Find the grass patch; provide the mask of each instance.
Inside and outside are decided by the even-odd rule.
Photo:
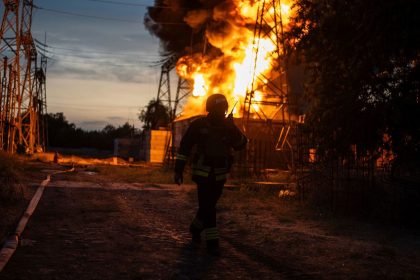
[[[144,182],[157,183],[167,183],[169,180],[169,173],[164,171],[162,168],[151,166],[132,167],[110,166],[101,166],[98,168],[100,174],[110,178],[116,181],[122,180],[128,183]]]
[[[174,173],[172,169],[166,169],[161,166],[154,165],[150,164],[151,165],[137,166],[132,166],[128,167],[124,166],[109,166],[105,165],[97,166],[92,170],[97,173],[100,178],[115,182],[134,183],[140,183],[163,184],[174,184]],[[188,184],[192,183],[190,174],[187,170],[184,174],[184,183]],[[91,171],[92,167],[88,170]]]
[[[3,203],[9,203],[18,201],[23,199],[24,195],[23,186],[21,182],[23,168],[22,165],[17,158],[14,157],[3,152],[0,152],[0,201]]]
[[[4,242],[10,233],[13,232],[14,228],[23,212],[25,206],[27,202],[25,199],[24,185],[24,179],[23,175],[25,171],[25,163],[23,159],[13,156],[0,151],[0,246]]]

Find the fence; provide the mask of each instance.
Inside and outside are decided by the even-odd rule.
[[[386,155],[386,151],[359,152],[356,146],[352,145],[345,154],[330,152],[329,156],[321,158],[316,153],[314,140],[311,133],[300,128],[296,138],[297,143],[295,173],[296,173],[298,193],[301,201],[309,202],[329,210],[335,213],[356,216],[371,216],[377,219],[407,223],[417,223],[420,206],[420,182],[415,176],[402,176],[401,172],[395,174],[393,166],[393,158]]]

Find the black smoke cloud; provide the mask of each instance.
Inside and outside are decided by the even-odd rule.
[[[149,32],[160,39],[161,45],[161,52],[163,56],[175,55],[179,57],[186,54],[202,51],[204,47],[206,26],[212,21],[212,12],[215,7],[222,3],[230,1],[216,0],[155,0],[154,7],[149,7],[144,19],[144,24]]]

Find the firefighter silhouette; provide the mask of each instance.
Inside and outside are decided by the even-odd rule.
[[[192,240],[197,243],[201,241],[201,234],[204,230],[204,235],[206,242],[207,252],[212,255],[219,255],[219,233],[216,223],[216,205],[222,193],[222,191],[232,164],[233,156],[233,150],[240,150],[244,149],[247,143],[247,139],[239,129],[234,125],[232,112],[226,119],[225,117],[228,107],[228,103],[224,95],[220,94],[213,94],[206,100],[206,109],[208,115],[195,120],[189,126],[181,141],[175,164],[175,181],[179,186],[183,181],[183,174],[184,168],[194,146],[196,146],[195,152],[192,156],[192,167],[193,181],[197,184],[198,200],[198,211],[190,226],[190,231],[192,235]]]

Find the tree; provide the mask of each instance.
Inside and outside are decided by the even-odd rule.
[[[168,108],[162,104],[162,102],[158,100],[152,99],[149,103],[146,109],[141,111],[139,115],[139,119],[144,123],[143,128],[146,129],[157,129],[160,127],[167,127],[170,121],[170,116]]]
[[[288,36],[289,48],[304,60],[311,77],[307,84],[306,95],[310,105],[307,115],[307,124],[315,129],[320,150],[325,152],[333,150],[343,154],[353,143],[365,151],[376,152],[383,143],[383,135],[388,134],[391,140],[389,144],[399,160],[409,161],[420,158],[420,31],[420,16],[420,2],[415,0],[377,0],[367,1],[363,0],[335,1],[313,0],[296,0],[295,8],[297,12]]]
[[[48,132],[49,142],[51,147],[74,148],[93,148],[103,150],[112,150],[114,146],[113,145],[114,139],[119,138],[127,138],[139,136],[140,132],[127,122],[121,126],[116,127],[112,125],[106,125],[101,131],[86,131],[80,128],[77,128],[74,124],[67,121],[63,113],[56,113],[52,114],[48,114],[47,118],[48,122]]]
[[[69,123],[63,113],[59,112],[60,113],[49,113],[47,116],[49,145],[55,147],[69,147],[74,144],[75,126],[73,123]]]

